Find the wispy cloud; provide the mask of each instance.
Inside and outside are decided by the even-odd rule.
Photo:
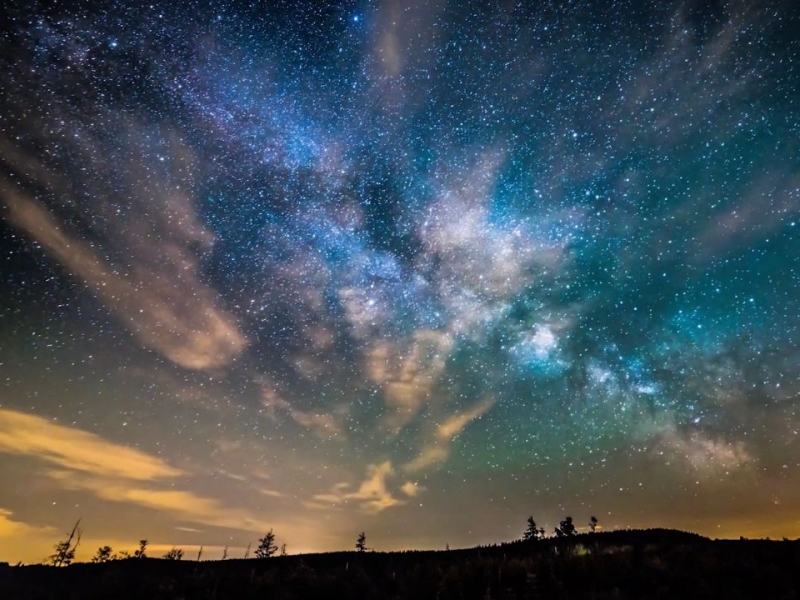
[[[95,477],[90,477],[65,471],[51,470],[45,473],[66,489],[89,492],[103,500],[133,504],[169,514],[176,518],[189,522],[244,531],[267,530],[271,525],[247,510],[228,506],[215,499],[201,496],[189,491],[172,489],[166,490],[153,487],[141,487],[123,480],[111,480]]]
[[[32,562],[42,561],[46,555],[52,553],[50,549],[59,532],[54,527],[33,525],[16,519],[13,512],[4,508],[0,508],[0,561],[17,563],[17,561]]]
[[[268,384],[262,384],[262,404],[267,408],[273,411],[282,411],[298,424],[313,431],[318,437],[325,438],[340,437],[345,434],[334,414],[317,411],[307,411],[295,407],[286,400],[272,387]]]
[[[411,498],[416,497],[426,489],[422,486],[421,486],[414,482],[408,481],[401,486],[401,491],[407,496]]]
[[[0,409],[0,452],[36,458],[50,466],[42,472],[63,489],[85,491],[103,500],[128,503],[167,513],[179,519],[201,524],[249,531],[268,528],[268,524],[249,511],[224,505],[218,500],[175,488],[176,478],[189,476],[185,472],[139,450],[110,442],[94,434],[58,424],[40,417],[6,409]],[[170,485],[169,489],[162,489],[166,484]]]
[[[41,417],[7,409],[0,409],[0,452],[31,456],[56,466],[101,477],[116,477],[138,481],[149,481],[180,476],[182,472],[163,461],[133,448],[109,442],[94,434],[59,424]]]
[[[490,410],[496,401],[493,400],[485,400],[475,405],[469,409],[463,412],[455,414],[446,419],[437,429],[437,438],[444,440],[449,440],[461,433],[466,426],[474,420],[480,417]]]
[[[417,456],[403,466],[403,469],[408,472],[414,473],[428,469],[434,466],[439,465],[445,462],[449,456],[449,444],[436,445],[430,444],[426,444],[421,450]]]
[[[746,189],[736,205],[729,207],[715,214],[695,242],[694,261],[706,261],[739,247],[748,242],[769,236],[781,227],[800,216],[800,175],[777,172],[768,172],[760,177]]]
[[[201,280],[199,252],[207,251],[213,243],[213,235],[201,224],[187,190],[191,188],[192,161],[188,149],[170,134],[144,130],[142,126],[109,116],[108,138],[120,141],[119,149],[89,135],[60,141],[67,147],[75,146],[73,153],[66,151],[57,154],[74,156],[77,164],[44,164],[33,149],[26,151],[0,138],[0,160],[18,175],[19,184],[0,176],[0,201],[5,205],[9,221],[33,239],[71,275],[85,284],[128,329],[141,345],[159,353],[176,364],[189,369],[202,370],[224,367],[242,353],[247,344],[232,314],[223,309],[214,290]],[[67,222],[95,223],[92,243],[71,229]],[[60,177],[68,172],[84,174],[78,182],[68,185]],[[152,139],[159,138],[161,155],[152,151]],[[48,193],[33,195],[25,192],[30,188],[44,189]]]
[[[467,410],[450,416],[437,426],[432,440],[425,444],[417,456],[403,466],[403,470],[412,473],[428,469],[444,463],[449,456],[452,439],[462,432],[466,426],[489,411],[494,404],[496,400],[486,400],[476,404]]]
[[[285,494],[279,491],[272,489],[258,489],[260,494],[268,497],[279,498],[285,497]]]
[[[430,330],[416,330],[408,343],[391,343],[384,341],[375,343],[366,355],[366,371],[371,380],[384,386],[386,403],[392,411],[385,419],[385,423],[389,429],[397,431],[409,424],[422,408],[433,396],[434,387],[439,377],[445,369],[446,361],[454,345],[454,339],[446,333]]]
[[[13,512],[0,507],[0,539],[5,538],[18,538],[31,535],[46,534],[52,534],[55,530],[51,527],[34,526],[24,522],[13,519]]]
[[[430,47],[436,35],[438,14],[443,10],[445,3],[441,0],[425,0],[401,1],[391,0],[379,3],[372,17],[375,24],[371,52],[367,55],[364,68],[372,74],[373,92],[378,98],[384,109],[392,112],[406,110],[415,99],[421,103],[422,98],[409,87],[403,75],[410,69],[424,69],[432,59],[423,49]]]
[[[368,466],[366,479],[361,483],[356,491],[348,492],[349,484],[345,483],[337,484],[331,493],[314,495],[315,504],[320,503],[330,503],[335,504],[346,503],[352,500],[365,511],[375,513],[405,503],[397,498],[388,489],[387,480],[395,475],[390,460],[385,462]],[[324,508],[326,504],[319,504]]]

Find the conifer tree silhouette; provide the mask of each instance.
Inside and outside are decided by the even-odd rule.
[[[355,547],[358,552],[364,552],[367,550],[366,543],[366,537],[365,532],[361,532],[358,537],[356,542]]]
[[[264,537],[259,539],[259,545],[255,550],[255,555],[257,558],[264,559],[269,558],[277,552],[278,548],[275,542],[275,535],[271,528],[265,535]]]
[[[527,528],[523,534],[523,541],[535,541],[544,536],[544,529],[539,529],[536,524],[532,516],[529,516],[527,520]]]

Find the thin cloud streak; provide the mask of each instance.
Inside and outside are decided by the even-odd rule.
[[[449,457],[452,440],[458,435],[472,422],[487,413],[494,405],[497,400],[491,399],[480,402],[463,412],[454,414],[445,419],[436,429],[433,439],[424,444],[418,455],[401,468],[408,473],[415,473],[433,468],[445,463]]]
[[[59,467],[100,477],[116,477],[138,481],[150,481],[181,476],[183,472],[158,459],[133,448],[109,442],[94,434],[61,425],[40,417],[7,409],[0,409],[0,452],[17,455],[30,456]]]
[[[94,434],[57,424],[40,417],[0,408],[0,452],[21,456],[29,456],[56,467],[44,469],[44,474],[63,489],[88,492],[102,500],[127,503],[171,514],[175,517],[189,522],[246,531],[266,529],[269,525],[247,510],[229,507],[217,500],[179,489],[160,489],[156,486],[175,483],[175,479],[189,474],[139,450],[107,441]]]
[[[97,497],[107,501],[127,503],[167,513],[178,519],[193,523],[242,531],[257,531],[269,529],[270,524],[246,510],[228,506],[215,499],[201,496],[188,491],[171,489],[165,490],[139,487],[127,481],[116,481],[90,477],[76,477],[73,473],[53,470],[45,473],[52,479],[58,482],[65,489],[90,492]]]
[[[198,219],[190,193],[193,172],[191,152],[170,132],[153,131],[120,117],[108,116],[110,123],[106,137],[120,139],[120,145],[108,147],[108,142],[87,133],[83,145],[72,139],[62,142],[73,150],[75,163],[41,160],[34,149],[27,149],[0,137],[0,160],[15,176],[14,180],[0,176],[0,200],[11,223],[35,241],[71,275],[84,283],[127,328],[143,347],[154,350],[184,369],[214,370],[227,366],[241,354],[249,343],[239,330],[235,316],[220,307],[216,292],[201,279],[198,252],[210,250],[215,237]],[[62,211],[71,221],[103,224],[97,239],[87,243],[59,216]],[[152,158],[151,136],[159,136],[161,155]],[[61,175],[70,172],[82,173],[78,181],[71,183]],[[119,163],[127,164],[120,174]],[[36,142],[38,133],[28,135]]]

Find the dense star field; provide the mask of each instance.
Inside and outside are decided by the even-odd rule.
[[[87,560],[101,544],[130,551],[144,537],[154,550],[205,545],[204,557],[239,556],[271,527],[290,553],[352,548],[359,531],[376,550],[458,547],[520,538],[529,514],[550,531],[567,514],[582,528],[593,514],[604,528],[673,526],[717,537],[800,536],[800,40],[794,2],[579,2],[396,0],[335,2],[4,3],[0,56],[0,561],[41,561],[80,517],[84,534],[78,556]]]

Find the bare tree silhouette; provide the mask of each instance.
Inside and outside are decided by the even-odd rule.
[[[55,546],[55,553],[49,557],[50,560],[54,566],[68,566],[74,560],[76,551],[81,539],[82,532],[79,527],[81,519],[78,519],[67,539],[60,542]]]

